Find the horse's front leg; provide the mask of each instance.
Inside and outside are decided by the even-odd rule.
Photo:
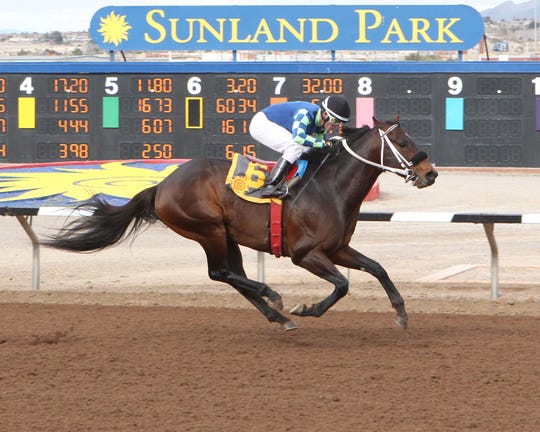
[[[302,316],[311,316],[320,317],[340,299],[347,294],[349,286],[347,278],[339,272],[335,266],[322,251],[313,250],[298,261],[293,260],[294,263],[302,267],[321,278],[326,280],[333,284],[335,288],[331,294],[323,300],[310,306],[303,304],[296,305],[290,311],[291,314]]]
[[[353,269],[364,271],[375,277],[382,285],[390,300],[392,307],[396,310],[397,314],[396,321],[398,325],[404,329],[407,329],[408,318],[403,298],[389,277],[385,269],[377,262],[365,256],[349,246],[345,246],[330,258],[337,265]]]

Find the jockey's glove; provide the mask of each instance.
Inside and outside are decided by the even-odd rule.
[[[327,145],[330,147],[334,147],[332,146],[337,145],[341,144],[343,137],[339,136],[331,136],[333,137],[329,137],[327,141]]]
[[[340,136],[333,136],[327,139],[327,147],[332,155],[336,155],[339,151],[341,149],[344,138]]]

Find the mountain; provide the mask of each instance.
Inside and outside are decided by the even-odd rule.
[[[516,19],[534,19],[535,15],[535,5],[537,0],[533,0],[517,4],[512,1],[507,1],[496,6],[480,12],[481,16],[485,18],[488,17],[493,21],[501,21],[503,20],[508,21]],[[540,7],[537,11],[537,19],[540,18]]]

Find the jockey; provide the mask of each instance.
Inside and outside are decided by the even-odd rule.
[[[249,130],[251,135],[255,140],[272,149],[282,154],[262,186],[261,197],[281,197],[284,193],[281,186],[292,164],[298,160],[303,153],[313,148],[321,149],[332,144],[331,142],[326,143],[325,134],[333,131],[335,126],[348,121],[350,116],[350,107],[346,99],[340,96],[331,95],[324,99],[322,107],[308,102],[285,102],[271,105],[256,114],[250,122]]]

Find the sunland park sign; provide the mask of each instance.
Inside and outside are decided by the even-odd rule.
[[[108,50],[463,50],[473,47],[481,40],[484,30],[482,17],[474,8],[463,5],[427,6],[320,6],[314,7],[294,5],[288,6],[270,6],[110,6],[99,9],[92,18],[90,29],[91,36],[98,45]]]

